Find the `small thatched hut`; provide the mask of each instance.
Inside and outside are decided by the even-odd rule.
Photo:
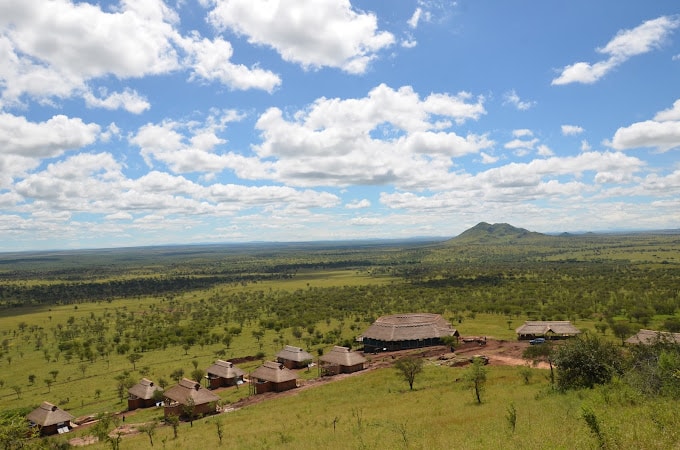
[[[412,313],[383,316],[379,317],[359,338],[364,347],[364,352],[372,352],[385,350],[390,351],[425,347],[442,344],[441,338],[448,336],[459,336],[458,331],[446,320],[438,314],[426,313]]]
[[[319,358],[322,372],[323,375],[333,375],[341,373],[353,373],[365,369],[367,361],[363,355],[357,352],[352,352],[349,348],[345,347],[335,346],[331,351]]]
[[[165,417],[172,415],[186,415],[191,414],[195,416],[203,414],[210,414],[216,412],[217,408],[217,403],[220,399],[217,395],[202,387],[200,383],[186,378],[183,378],[178,384],[170,388],[164,392],[164,413]]]
[[[44,401],[40,406],[28,414],[27,418],[33,426],[39,427],[40,433],[43,436],[57,434],[61,434],[70,431],[72,426],[71,421],[74,417],[67,412],[48,402]]]
[[[291,371],[281,363],[272,361],[267,361],[250,374],[251,382],[254,381],[255,391],[258,394],[271,391],[280,392],[297,387],[297,378],[295,372]]]
[[[154,382],[146,378],[142,378],[138,383],[131,387],[128,391],[128,409],[133,410],[139,408],[147,408],[155,405],[157,401],[155,392],[163,390],[159,386],[155,385]]]
[[[313,356],[309,353],[301,348],[288,345],[286,345],[283,349],[276,354],[276,360],[290,369],[297,369],[306,367],[313,360]]]
[[[644,329],[640,329],[638,333],[628,338],[625,342],[628,344],[636,345],[640,344],[645,345],[652,345],[658,342],[665,343],[676,344],[680,345],[680,333],[675,333],[651,330]]]
[[[224,386],[233,386],[243,382],[244,371],[239,368],[228,361],[218,360],[206,370],[209,383],[209,387],[213,389]]]
[[[537,337],[542,337],[548,339],[560,339],[574,337],[582,332],[569,321],[526,321],[523,325],[517,328],[516,331],[519,340],[524,340],[533,339]]]

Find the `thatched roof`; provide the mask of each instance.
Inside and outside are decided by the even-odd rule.
[[[202,387],[201,384],[187,378],[183,378],[178,384],[164,392],[164,396],[183,405],[189,405],[189,399],[193,399],[194,406],[212,402],[216,402],[220,399],[217,395]]]
[[[244,374],[243,370],[242,370],[228,361],[218,360],[206,370],[209,375],[214,375],[223,378],[228,379],[242,377]]]
[[[287,345],[283,349],[276,354],[276,359],[281,359],[298,362],[308,361],[313,359],[313,356],[309,353],[301,348]]]
[[[288,369],[283,364],[273,361],[267,361],[250,374],[251,378],[277,383],[289,381],[297,378],[296,373]]]
[[[27,419],[36,424],[42,426],[48,426],[72,420],[74,417],[70,414],[60,409],[56,406],[50,403],[45,401],[37,408],[27,415]]]
[[[163,390],[159,386],[155,385],[154,382],[146,378],[142,378],[140,381],[129,389],[128,388],[128,393],[137,397],[145,400],[149,400],[153,398],[155,391]]]
[[[631,344],[639,344],[650,345],[656,343],[656,342],[680,344],[680,333],[675,333],[651,330],[641,329],[637,334],[629,338],[624,342]]]
[[[544,335],[551,333],[564,336],[567,335],[575,335],[580,333],[581,331],[572,325],[570,321],[526,321],[524,324],[516,329],[516,333],[520,335]]]
[[[365,363],[367,361],[365,357],[359,353],[353,352],[348,348],[345,347],[335,346],[330,352],[320,357],[321,362],[329,364],[336,364],[342,366],[347,366],[347,367]]]
[[[448,336],[454,336],[458,334],[457,330],[452,327],[450,323],[438,314],[426,313],[413,313],[411,314],[401,314],[384,316],[380,317],[363,333],[362,338],[368,338],[383,341],[395,341],[418,340],[437,338]]]

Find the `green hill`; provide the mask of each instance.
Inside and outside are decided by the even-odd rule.
[[[550,237],[540,233],[529,231],[523,228],[518,228],[506,223],[492,224],[482,222],[446,242],[453,244],[507,244],[516,242],[520,240],[524,241],[543,240]]]

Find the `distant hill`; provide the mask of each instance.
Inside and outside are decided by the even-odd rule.
[[[548,238],[548,236],[541,233],[533,232],[527,230],[523,228],[518,228],[506,223],[492,224],[482,222],[446,242],[453,244],[481,244],[488,243],[495,244],[510,243],[519,240],[527,240]]]

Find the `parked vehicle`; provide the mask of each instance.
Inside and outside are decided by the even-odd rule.
[[[530,345],[537,345],[544,344],[545,342],[545,338],[539,337],[540,338],[536,338],[529,341]]]

